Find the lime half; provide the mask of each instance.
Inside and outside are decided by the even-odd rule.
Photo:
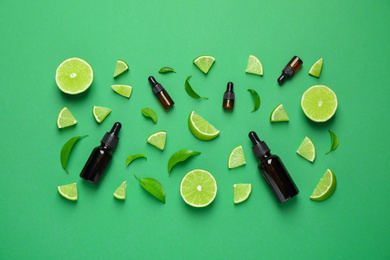
[[[249,55],[248,63],[247,64],[246,73],[256,74],[259,75],[263,75],[263,67],[260,61],[257,57],[253,55]]]
[[[166,131],[160,131],[150,135],[147,139],[147,142],[161,150],[164,150],[166,141]]]
[[[330,88],[324,85],[314,85],[305,91],[302,96],[301,103],[301,107],[306,116],[310,119],[315,122],[323,122],[327,121],[332,118],[336,111],[338,106],[337,96]]]
[[[63,128],[74,125],[78,122],[67,107],[64,107],[59,113],[57,117],[57,127],[61,129],[62,128]]]
[[[323,62],[323,58],[321,58],[317,61],[316,61],[310,69],[309,72],[310,75],[315,77],[319,78],[321,73]]]
[[[313,143],[310,138],[306,137],[305,138],[299,147],[297,151],[298,154],[309,161],[312,162],[315,160],[316,154],[315,147]]]
[[[187,173],[183,178],[180,185],[180,193],[184,201],[189,205],[196,207],[203,207],[207,206],[215,199],[217,192],[217,184],[215,179],[212,174],[207,171],[199,169],[197,169]]]
[[[233,149],[229,156],[228,163],[228,168],[230,169],[238,167],[246,164],[246,162],[242,146],[237,146],[237,147]]]
[[[332,170],[328,169],[327,170],[314,190],[311,196],[310,197],[311,200],[318,201],[322,201],[330,197],[334,192],[336,188],[337,184],[336,177]]]
[[[55,78],[57,85],[62,92],[73,95],[81,93],[85,91],[89,88],[93,81],[94,77],[93,69],[84,59],[76,58],[71,58],[67,59],[61,63],[58,67],[56,71],[56,76]]]
[[[125,180],[116,190],[113,194],[114,197],[121,200],[125,200],[126,196],[126,192],[127,184]]]
[[[57,189],[60,195],[69,200],[75,201],[78,199],[77,184],[75,183],[71,183],[73,184],[62,185],[64,186],[58,186]]]
[[[100,123],[110,114],[112,110],[109,108],[97,106],[94,106],[93,109],[93,114],[97,122]]]
[[[202,55],[204,56],[200,56],[193,60],[193,62],[200,70],[206,74],[207,74],[209,70],[213,64],[215,60],[216,59],[212,56]]]
[[[132,86],[124,85],[112,85],[111,87],[115,92],[124,97],[130,98],[132,91]]]
[[[114,73],[114,78],[120,75],[124,72],[128,70],[129,68],[128,64],[125,61],[118,59]]]
[[[234,204],[237,204],[242,202],[248,199],[249,195],[251,194],[252,188],[252,184],[234,184],[233,188],[234,198]]]
[[[216,138],[220,133],[220,131],[218,130],[212,125],[207,121],[204,119],[199,115],[193,111],[192,111],[189,116],[188,121],[189,128],[193,135],[199,139],[202,140],[210,140]]]
[[[283,105],[281,104],[279,104],[279,105],[275,107],[271,114],[270,119],[271,122],[282,122],[289,121],[289,118],[285,109]]]

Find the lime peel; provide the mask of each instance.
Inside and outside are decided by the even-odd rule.
[[[260,61],[257,57],[253,55],[249,55],[246,71],[246,73],[249,73],[259,75],[263,75],[263,67]]]
[[[327,170],[317,185],[312,194],[310,197],[311,200],[318,201],[322,201],[330,197],[334,192],[336,188],[337,184],[336,177],[332,170],[328,169]]]
[[[77,201],[78,198],[77,185],[76,183],[73,183],[65,185],[59,186],[58,185],[57,189],[60,195],[69,200],[73,201]]]
[[[311,162],[314,162],[316,156],[316,152],[315,147],[313,143],[310,138],[306,136],[299,147],[297,151],[298,154],[304,158]]]
[[[229,169],[236,168],[238,167],[246,164],[246,162],[242,145],[235,147],[232,151],[229,156],[228,163],[228,167]]]
[[[252,184],[234,184],[233,188],[234,200],[233,198],[234,204],[238,204],[243,202],[247,200],[249,197],[251,193],[252,189]]]
[[[212,56],[207,55],[203,55],[194,59],[193,62],[200,70],[206,74],[207,74],[213,64],[215,60],[216,59]]]

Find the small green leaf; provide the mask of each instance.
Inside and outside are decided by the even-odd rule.
[[[331,136],[331,147],[329,151],[324,154],[328,154],[331,151],[335,150],[337,148],[338,144],[338,139],[337,137],[332,131],[328,130]]]
[[[156,112],[153,109],[149,108],[145,108],[141,109],[142,114],[146,117],[148,117],[152,119],[154,123],[155,124],[156,124],[158,119],[157,116]]]
[[[251,113],[258,110],[260,106],[260,98],[258,94],[255,90],[251,89],[248,89],[248,91],[250,91],[253,97],[254,103],[254,108],[251,112]]]
[[[186,160],[190,157],[194,155],[201,154],[201,152],[193,151],[185,149],[183,149],[174,153],[170,158],[168,162],[168,166],[169,178],[172,168],[178,163]]]
[[[189,96],[195,99],[201,99],[199,98],[209,99],[206,97],[202,97],[200,96],[194,91],[189,83],[189,78],[193,76],[189,76],[186,78],[185,85],[185,90]]]
[[[142,187],[151,194],[155,197],[161,201],[165,204],[165,191],[161,183],[156,180],[152,178],[141,178],[143,179],[138,178],[134,173],[134,175],[139,181]]]
[[[66,167],[67,166],[67,162],[71,151],[75,143],[81,138],[86,136],[88,135],[83,135],[85,136],[76,136],[67,141],[63,146],[61,150],[60,157],[61,164],[62,166],[66,171],[69,175],[69,173]]]
[[[134,160],[142,157],[146,159],[147,161],[147,157],[143,154],[134,154],[136,155],[131,155],[127,157],[126,162],[127,167],[133,160]]]
[[[159,73],[167,73],[172,72],[176,73],[177,72],[173,69],[169,67],[165,67],[161,68],[158,72]]]

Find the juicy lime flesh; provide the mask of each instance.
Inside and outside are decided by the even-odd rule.
[[[129,98],[131,95],[132,91],[132,87],[127,85],[112,85],[111,88],[117,93],[122,96]]]
[[[124,72],[129,68],[126,62],[122,60],[118,60],[116,66],[114,73],[114,78],[118,76]]]
[[[315,85],[306,90],[302,97],[301,102],[301,107],[306,116],[313,121],[318,122],[324,122],[332,118],[335,113],[337,109],[338,103],[336,94],[328,87],[324,85]]]
[[[186,203],[194,207],[204,207],[210,204],[214,200],[217,193],[217,184],[215,178],[207,171],[198,169],[189,172],[184,176],[181,182],[180,187],[180,192],[183,199]]]
[[[237,204],[242,202],[248,199],[248,198],[251,193],[252,189],[252,185],[250,184],[234,184],[233,188],[234,198],[234,203]]]
[[[260,75],[263,75],[263,67],[260,61],[256,56],[252,55],[250,55],[248,61],[246,71],[248,73]]]
[[[283,105],[281,104],[276,107],[275,108],[272,112],[270,118],[271,122],[278,122],[289,121],[289,118],[285,109]]]
[[[78,196],[77,188],[77,184],[75,183],[71,183],[73,184],[62,185],[64,186],[58,186],[57,189],[60,195],[69,200],[77,200]]]
[[[60,112],[57,118],[57,124],[58,128],[63,128],[74,125],[78,122],[77,121],[68,108],[64,107]]]
[[[113,195],[115,198],[124,200],[126,197],[126,192],[127,184],[125,180],[116,190]]]
[[[330,197],[334,192],[336,188],[337,184],[336,178],[334,172],[329,169],[327,169],[327,170],[314,190],[310,198],[312,200],[318,201],[322,201]]]
[[[242,146],[237,146],[239,147],[234,148],[232,152],[230,154],[228,162],[228,168],[235,168],[246,164],[246,162]]]
[[[153,134],[148,137],[147,142],[151,144],[161,150],[162,150],[165,148],[166,138],[166,133],[165,131],[161,131]]]
[[[206,75],[213,64],[215,60],[215,58],[211,56],[206,56],[206,55],[204,56],[200,56],[193,61],[196,66],[203,72],[204,72]]]
[[[97,106],[94,106],[93,109],[93,114],[97,122],[100,123],[110,114],[111,110],[110,108],[101,107]]]
[[[305,138],[299,147],[297,151],[298,154],[304,158],[312,162],[315,160],[316,154],[315,147],[310,138],[306,137]]]
[[[189,128],[193,135],[199,139],[202,140],[210,140],[215,138],[219,135],[220,131],[216,129],[216,128],[207,121],[204,119],[199,115],[193,111],[192,111],[189,116],[188,122]]]
[[[85,60],[78,58],[71,58],[62,62],[57,69],[56,74],[56,82],[61,91],[68,94],[78,94],[83,92],[89,88],[93,81],[94,74],[92,68]]]
[[[310,75],[318,78],[318,76],[319,78],[321,73],[323,62],[323,58],[321,58],[316,62],[315,62],[309,71],[309,73]]]

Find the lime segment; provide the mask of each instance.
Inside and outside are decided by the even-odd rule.
[[[193,60],[193,62],[200,70],[206,74],[207,74],[209,70],[213,64],[215,60],[216,59],[212,56],[205,55],[201,56],[200,56]]]
[[[217,184],[215,179],[212,174],[207,171],[199,169],[197,169],[187,173],[183,178],[180,185],[180,193],[184,201],[189,205],[196,207],[203,207],[207,206],[215,199],[217,192]]]
[[[315,160],[316,154],[315,147],[313,143],[310,138],[306,137],[305,138],[299,147],[297,151],[298,154],[309,161],[312,162]]]
[[[289,121],[289,118],[285,109],[284,110],[284,106],[281,104],[279,104],[279,105],[275,107],[271,114],[270,119],[271,122],[280,122]]]
[[[336,111],[338,106],[337,96],[330,88],[324,85],[314,85],[305,91],[302,96],[301,103],[301,107],[306,116],[310,119],[315,122],[323,122],[327,121],[332,118]]]
[[[246,162],[242,146],[236,146],[238,147],[234,148],[230,154],[228,161],[228,168],[230,169],[238,167],[246,164]]]
[[[210,140],[216,138],[220,133],[220,131],[218,130],[212,125],[207,121],[204,119],[199,115],[193,111],[192,111],[189,116],[188,121],[189,128],[193,135],[199,139],[202,140]]]
[[[147,139],[147,142],[161,150],[164,150],[166,141],[166,131],[161,131],[150,135]]]
[[[114,78],[120,75],[124,72],[128,70],[129,68],[128,64],[125,61],[118,59],[114,73]]]
[[[56,77],[55,77],[57,85],[62,92],[73,95],[81,93],[85,91],[89,88],[93,81],[94,77],[93,69],[84,59],[76,58],[70,58],[62,62],[58,67],[56,71]]]
[[[78,199],[77,184],[75,183],[71,183],[73,184],[62,185],[64,186],[58,186],[57,189],[60,195],[69,200],[75,201]]]
[[[121,200],[125,200],[126,196],[126,192],[127,184],[125,180],[116,190],[113,194],[114,197]]]
[[[318,201],[322,201],[330,197],[334,192],[336,188],[337,184],[336,177],[332,170],[328,169],[327,170],[314,190],[311,196],[310,197],[311,200]]]
[[[59,129],[74,125],[78,122],[67,107],[64,107],[59,113],[57,117],[57,126]]]
[[[251,194],[252,188],[252,184],[234,184],[233,188],[234,198],[234,204],[238,204],[248,199],[249,195]]]
[[[309,72],[310,75],[315,77],[319,78],[321,73],[323,62],[323,58],[321,58],[317,61],[316,61],[310,69]]]
[[[111,88],[117,93],[122,96],[129,98],[131,96],[132,90],[132,86],[124,85],[112,85]]]
[[[253,55],[249,55],[248,63],[247,64],[246,73],[256,74],[259,75],[263,75],[263,67],[260,61],[257,57]]]
[[[93,109],[93,114],[97,122],[100,123],[110,114],[112,110],[109,108],[97,106],[94,106]]]

